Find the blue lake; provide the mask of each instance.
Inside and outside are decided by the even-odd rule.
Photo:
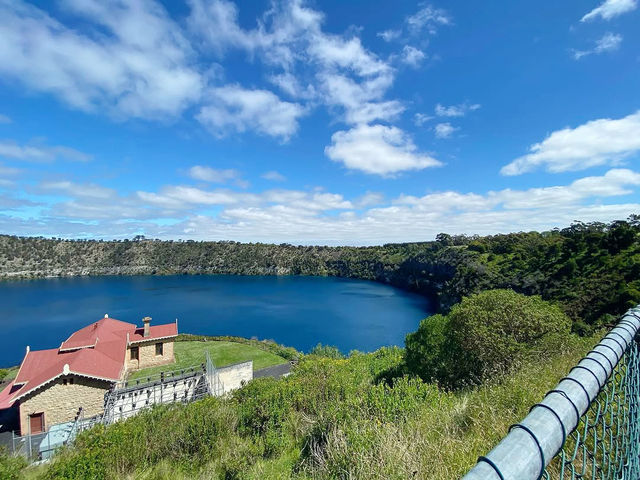
[[[420,320],[431,313],[430,305],[425,298],[385,285],[373,282],[328,277],[270,276],[184,276],[81,277],[0,282],[0,367],[20,363],[27,344],[33,349],[55,348],[74,331],[108,314],[117,319],[138,324],[143,316],[153,316],[152,324],[173,322],[178,318],[180,332],[213,335],[229,335],[269,339],[307,352],[319,342],[336,346],[346,353],[352,350],[371,351],[385,345],[403,345],[405,335],[417,328]]]

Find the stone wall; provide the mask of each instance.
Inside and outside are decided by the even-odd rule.
[[[169,340],[151,340],[147,342],[137,343],[127,347],[125,363],[126,370],[131,371],[154,366],[171,364],[175,362],[174,351],[174,343],[173,339]],[[139,360],[131,360],[130,347],[139,347]],[[156,343],[163,343],[163,355],[156,355],[155,348]]]
[[[111,386],[110,382],[69,375],[57,379],[46,386],[29,395],[20,402],[19,413],[21,435],[29,433],[29,415],[37,413],[44,412],[45,430],[55,424],[62,423],[74,420],[81,406],[85,416],[94,416],[103,412],[104,404],[104,395]],[[67,379],[67,385],[62,381]]]
[[[225,393],[239,388],[253,379],[253,361],[248,361],[216,369],[219,378],[223,385]]]

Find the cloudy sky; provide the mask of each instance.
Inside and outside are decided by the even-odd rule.
[[[430,240],[439,232],[481,234],[562,227],[574,221],[609,221],[640,212],[640,19],[638,0],[544,0],[536,3],[511,1],[473,2],[302,1],[152,0],[69,0],[28,2],[0,0],[0,233],[78,238],[129,238],[139,233],[156,238],[252,241],[303,244],[377,244],[385,242]]]

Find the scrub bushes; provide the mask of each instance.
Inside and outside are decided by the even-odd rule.
[[[22,457],[14,457],[9,455],[2,449],[0,449],[0,479],[15,480],[20,479],[24,468],[26,467],[27,463]]]
[[[254,380],[228,397],[206,399],[187,405],[156,407],[128,420],[82,433],[74,446],[63,451],[46,470],[46,479],[241,479],[252,480],[275,479],[441,479],[458,478],[506,433],[509,425],[523,417],[534,403],[565,374],[598,339],[571,337],[568,343],[541,362],[526,362],[500,382],[455,392],[445,391],[416,377],[400,376],[384,382],[378,380],[384,372],[398,371],[403,362],[403,349],[386,348],[367,354],[354,352],[347,359],[333,359],[311,355],[305,356],[289,377],[278,380],[267,378]]]
[[[536,296],[529,297],[509,290],[491,290],[464,298],[461,303],[453,307],[447,316],[436,315],[422,321],[418,331],[406,336],[406,355],[408,370],[428,381],[436,380],[449,387],[458,387],[470,384],[478,384],[490,378],[499,378],[526,359],[554,351],[570,336],[571,321],[560,309]]]

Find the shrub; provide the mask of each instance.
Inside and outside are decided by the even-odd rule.
[[[450,387],[458,387],[470,384],[476,384],[488,379],[499,377],[527,358],[554,350],[570,335],[571,321],[558,307],[543,300],[538,296],[525,296],[509,290],[491,290],[464,298],[461,303],[453,307],[446,317],[437,315],[422,322],[418,331],[407,336],[406,344],[407,348],[406,357],[408,367],[412,373],[419,375],[426,380],[435,379]]]
[[[341,359],[345,357],[340,351],[337,347],[333,346],[325,345],[318,343],[310,352],[311,355],[323,356],[329,358],[337,359]]]
[[[448,317],[438,314],[428,317],[421,321],[418,330],[407,335],[405,340],[406,348],[405,358],[407,366],[411,372],[419,376],[426,381],[435,381],[440,380],[446,377],[450,362],[447,358],[446,337],[448,329]]]
[[[22,477],[22,472],[24,468],[26,468],[27,464],[26,460],[22,457],[9,456],[4,450],[0,449],[0,478],[8,480],[16,480]]]

